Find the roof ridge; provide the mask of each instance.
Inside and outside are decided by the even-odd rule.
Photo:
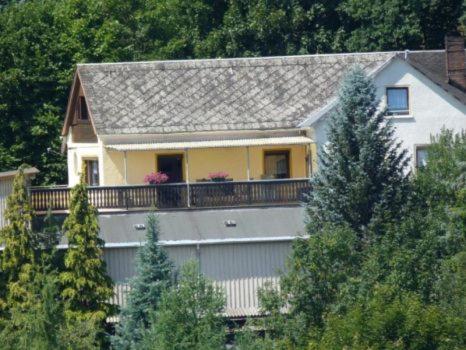
[[[293,55],[271,56],[243,57],[221,58],[184,59],[160,60],[130,61],[114,62],[86,63],[78,63],[77,67],[96,66],[113,66],[126,65],[149,64],[154,64],[159,63],[163,64],[182,63],[224,62],[235,61],[250,61],[269,60],[292,59],[323,57],[355,56],[369,55],[392,54],[402,53],[405,51],[375,51],[373,52],[364,52],[342,53],[309,54],[307,55]],[[418,51],[409,51],[412,52],[428,52],[426,51],[420,50]]]

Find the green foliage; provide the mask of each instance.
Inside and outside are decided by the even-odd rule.
[[[347,0],[341,2],[339,10],[348,20],[345,32],[349,33],[346,43],[348,51],[380,51],[419,48],[444,49],[443,39],[445,34],[457,28],[462,6],[462,0],[418,0],[414,1],[396,0],[387,1],[383,0]]]
[[[75,186],[72,190],[70,204],[70,212],[63,225],[63,231],[68,241],[69,246],[65,254],[64,263],[64,270],[60,275],[60,280],[63,288],[62,295],[66,303],[66,315],[69,320],[90,320],[96,322],[103,322],[111,314],[111,307],[109,301],[113,294],[113,283],[107,274],[105,263],[102,258],[104,242],[99,237],[99,227],[97,214],[95,208],[89,203],[86,186],[82,178],[80,183]]]
[[[26,308],[14,306],[10,311],[10,317],[0,323],[2,330],[0,334],[2,338],[2,349],[37,350],[55,349],[59,350],[76,349],[89,350],[98,348],[96,341],[96,325],[88,321],[72,321],[65,319],[64,309],[59,297],[59,286],[56,274],[51,273],[47,274],[37,273],[33,282],[28,285],[31,291],[30,295],[32,299],[29,303],[30,307]]]
[[[417,295],[413,293],[401,293],[386,286],[378,286],[370,299],[352,306],[345,315],[332,314],[327,318],[325,330],[319,339],[310,342],[309,349],[335,350],[340,349],[402,349],[463,349],[466,345],[466,320],[447,314],[439,307],[432,305],[424,305]]]
[[[269,316],[258,326],[267,330],[265,336],[274,340],[275,345],[279,348],[302,347],[307,344],[308,338],[307,329],[312,326],[323,326],[323,316],[331,309],[339,308],[340,297],[345,291],[346,284],[358,275],[360,263],[360,254],[357,249],[357,239],[354,231],[346,227],[331,225],[326,225],[320,232],[305,239],[300,239],[294,242],[292,253],[288,261],[287,273],[282,276],[280,293],[273,288],[267,287],[260,292],[259,297],[262,313]],[[287,314],[283,314],[283,310],[287,310]]]
[[[22,1],[0,0],[0,122],[0,170],[9,170],[25,162],[41,169],[38,181],[44,184],[63,182],[66,175],[65,157],[60,154],[60,131],[74,68],[77,62],[107,62],[156,59],[226,57],[320,53],[351,51],[421,49],[443,48],[443,36],[458,25],[462,7],[462,0],[364,0],[294,1],[200,0],[121,1],[113,0],[34,0]]]
[[[344,79],[338,93],[339,103],[336,111],[329,120],[328,134],[329,142],[319,153],[320,168],[318,174],[312,178],[312,189],[307,207],[310,234],[326,223],[346,224],[358,232],[364,232],[368,226],[380,221],[397,217],[406,199],[408,181],[405,171],[408,160],[406,153],[393,139],[393,128],[385,120],[383,112],[377,112],[377,101],[375,95],[375,85],[360,67],[354,67]]]
[[[21,166],[13,182],[12,193],[8,196],[6,209],[4,215],[7,225],[0,230],[0,238],[4,247],[1,257],[2,280],[4,284],[1,289],[2,297],[1,307],[7,307],[4,303],[6,297],[9,305],[16,303],[24,303],[28,298],[25,286],[33,277],[33,272],[37,259],[37,237],[31,227],[33,216],[33,212],[29,200],[26,185],[26,179],[24,173],[24,166]]]
[[[147,229],[145,245],[139,248],[136,259],[136,275],[130,282],[130,291],[127,297],[127,306],[123,308],[120,314],[120,322],[116,331],[116,336],[111,340],[115,349],[130,349],[136,345],[141,339],[144,332],[149,325],[150,317],[158,308],[162,294],[171,284],[173,266],[164,248],[158,245],[158,241],[159,229],[156,215],[152,213],[148,216],[146,225]]]
[[[163,292],[161,301],[158,309],[155,313],[151,327],[145,334],[140,349],[159,349],[214,350],[222,348],[225,342],[226,330],[222,314],[225,301],[223,293],[201,274],[196,263],[190,262],[182,267],[180,279],[177,285]]]
[[[260,299],[267,318],[259,325],[267,331],[264,339],[253,337],[253,347],[283,349],[291,348],[336,349],[348,348],[355,349],[459,349],[464,347],[466,316],[464,312],[466,300],[465,276],[466,232],[466,188],[465,184],[466,138],[464,134],[455,135],[445,130],[434,140],[429,150],[427,166],[418,170],[411,180],[410,192],[398,221],[385,214],[378,227],[368,227],[368,235],[371,239],[363,244],[352,229],[339,226],[325,225],[309,237],[295,242],[286,275],[282,279],[280,292],[272,290],[263,292]],[[286,307],[290,310],[288,314],[280,313]],[[377,234],[369,234],[375,230]]]

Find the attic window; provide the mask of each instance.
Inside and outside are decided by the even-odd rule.
[[[386,89],[387,107],[387,111],[388,115],[405,115],[409,114],[409,92],[407,87],[389,87]]]
[[[87,121],[89,118],[88,110],[86,101],[84,96],[80,96],[79,98],[78,111],[78,119],[81,120]]]

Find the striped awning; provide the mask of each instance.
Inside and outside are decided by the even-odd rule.
[[[204,141],[165,142],[125,144],[116,144],[106,145],[106,148],[121,151],[136,151],[159,150],[195,149],[196,148],[215,148],[234,147],[257,146],[286,145],[303,145],[313,143],[313,139],[303,136],[290,136],[286,137],[275,137],[263,138],[241,139],[210,140]]]

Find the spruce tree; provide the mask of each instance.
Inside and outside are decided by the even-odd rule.
[[[120,323],[117,329],[116,335],[113,339],[113,344],[116,349],[131,349],[141,339],[143,331],[148,327],[150,315],[158,308],[162,292],[170,286],[173,266],[169,259],[165,250],[158,245],[159,228],[156,215],[152,212],[147,219],[147,226],[146,241],[145,245],[139,248],[136,259],[136,275],[130,282],[130,290],[127,301],[127,306],[123,308],[120,314]]]
[[[379,220],[396,218],[407,197],[408,175],[406,169],[408,159],[406,153],[394,139],[394,128],[384,118],[385,112],[377,110],[376,89],[373,82],[360,67],[353,67],[344,79],[338,93],[338,105],[335,112],[330,116],[328,130],[328,143],[319,152],[319,170],[312,180],[312,190],[307,208],[310,230],[314,232],[326,223],[346,224],[360,233],[371,224]]]
[[[213,350],[222,349],[225,345],[226,328],[222,314],[225,302],[224,295],[213,283],[200,273],[198,266],[195,262],[189,262],[182,267],[180,279],[177,285],[163,292],[159,308],[155,313],[150,329],[144,335],[143,340],[137,349],[158,350],[178,349],[183,350]]]
[[[64,256],[64,270],[60,275],[60,280],[63,288],[62,295],[66,303],[66,314],[69,319],[103,321],[110,315],[112,308],[109,301],[113,294],[113,284],[106,271],[106,265],[102,258],[104,242],[99,236],[99,228],[97,211],[89,202],[85,183],[82,175],[80,183],[72,189],[70,204],[70,212],[63,225],[63,231],[68,241],[69,246]]]
[[[4,249],[1,255],[1,259],[2,279],[3,285],[0,292],[2,299],[1,307],[6,308],[6,301],[9,307],[16,303],[24,303],[28,298],[26,285],[33,279],[34,271],[34,266],[36,262],[37,244],[37,239],[32,230],[33,211],[30,204],[24,172],[25,166],[21,166],[17,174],[14,178],[12,192],[7,199],[7,205],[5,213],[5,217],[7,224],[0,232],[0,236]]]

